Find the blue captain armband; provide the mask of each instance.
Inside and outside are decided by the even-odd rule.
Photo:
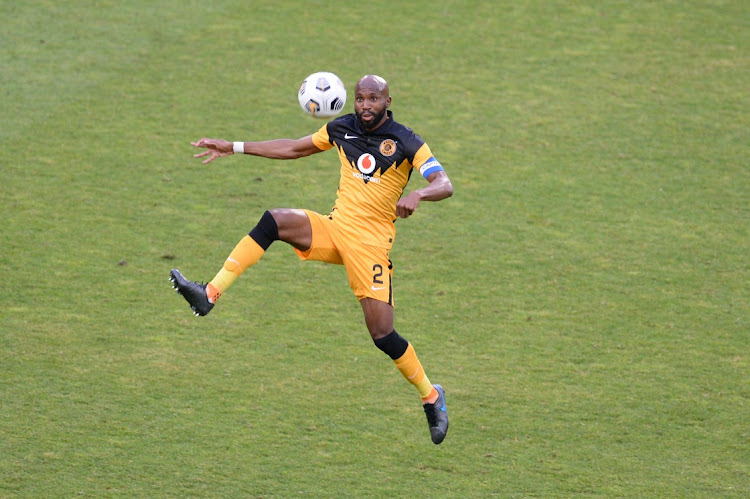
[[[419,169],[421,175],[422,174],[425,179],[431,174],[438,171],[444,171],[442,166],[434,157],[430,157]]]

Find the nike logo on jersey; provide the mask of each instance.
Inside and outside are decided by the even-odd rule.
[[[376,291],[383,290],[387,288],[385,287],[376,287],[373,285],[372,287],[371,285],[371,290]]]
[[[346,133],[345,134],[344,138],[347,139],[354,139],[358,138],[358,136],[348,135],[350,134]]]

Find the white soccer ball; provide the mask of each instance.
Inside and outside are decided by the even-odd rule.
[[[341,112],[345,105],[347,94],[346,89],[340,78],[336,75],[330,72],[317,72],[310,75],[305,79],[300,87],[298,95],[299,104],[307,114],[316,118],[327,119],[335,116]]]

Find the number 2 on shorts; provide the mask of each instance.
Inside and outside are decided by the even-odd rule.
[[[382,265],[376,263],[373,267],[373,273],[374,271],[373,279],[373,283],[376,284],[383,284],[383,281],[379,279],[382,277],[383,273],[383,269]]]

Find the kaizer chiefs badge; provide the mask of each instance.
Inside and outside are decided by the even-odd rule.
[[[386,157],[392,156],[396,150],[396,142],[390,139],[385,139],[380,145],[379,149],[381,154]]]

